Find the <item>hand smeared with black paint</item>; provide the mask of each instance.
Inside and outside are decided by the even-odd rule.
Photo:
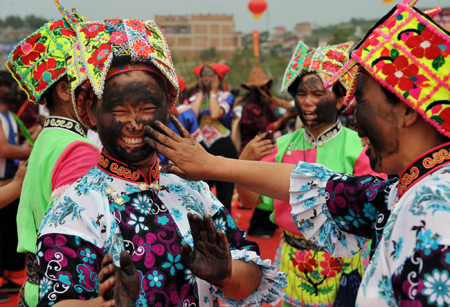
[[[216,286],[221,287],[227,279],[231,277],[232,269],[232,261],[227,238],[223,232],[216,229],[209,215],[204,215],[203,220],[198,216],[188,212],[188,218],[191,229],[194,242],[194,246],[193,250],[187,243],[183,243],[182,252],[182,256],[184,262],[194,275]]]
[[[123,251],[120,255],[120,267],[115,266],[113,263],[113,259],[111,254],[107,254],[102,261],[102,268],[98,276],[100,284],[99,291],[104,300],[103,306],[130,307],[134,307],[139,296],[140,286],[140,282],[139,275],[134,265],[128,252]]]

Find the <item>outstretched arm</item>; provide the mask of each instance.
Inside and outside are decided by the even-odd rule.
[[[233,182],[253,191],[257,193],[282,200],[289,201],[289,197],[290,175],[295,165],[288,164],[238,160],[226,158],[209,154],[182,126],[173,115],[171,120],[177,128],[181,135],[176,134],[163,124],[157,120],[152,126],[146,126],[146,134],[145,141],[156,150],[171,160],[174,164],[163,167],[161,171],[173,173],[183,178],[191,180],[215,180]]]

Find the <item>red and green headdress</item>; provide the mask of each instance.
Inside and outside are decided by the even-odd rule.
[[[324,85],[344,66],[348,59],[348,52],[353,42],[349,42],[331,46],[321,47],[314,49],[309,48],[304,42],[300,41],[297,46],[289,63],[285,72],[282,83],[281,92],[289,91],[292,96],[292,91],[288,89],[298,78],[307,73],[315,73],[322,81]],[[354,70],[350,70],[339,79],[339,80],[343,87],[347,90],[353,86],[356,69]],[[352,101],[352,99],[346,99],[346,101]]]
[[[76,35],[71,26],[65,19],[70,17],[72,24],[85,20],[74,11],[71,13],[64,11],[67,17],[45,23],[45,24],[19,43],[11,52],[6,63],[6,67],[17,81],[21,87],[27,94],[30,101],[37,103],[42,103],[41,98],[45,91],[62,77],[66,74],[66,57],[71,46],[75,43]]]
[[[67,62],[69,82],[73,92],[80,86],[83,90],[75,99],[74,103],[77,114],[81,121],[89,128],[94,129],[87,118],[86,109],[86,103],[87,95],[95,94],[100,99],[103,93],[105,80],[110,73],[112,64],[116,62],[123,64],[114,70],[149,70],[159,74],[166,84],[170,105],[176,101],[179,91],[178,80],[167,43],[162,33],[153,21],[142,21],[134,19],[107,19],[102,22],[81,22],[74,25],[76,36],[76,41],[71,50]]]
[[[401,100],[405,102],[444,135],[450,137],[450,34],[429,17],[437,13],[439,9],[423,12],[413,6],[418,0],[405,0],[396,6],[374,26],[367,33],[351,52],[350,59],[342,69],[329,81],[327,86],[331,86],[344,74],[351,70],[362,67],[381,85],[393,93]]]

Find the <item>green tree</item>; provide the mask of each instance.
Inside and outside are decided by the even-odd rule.
[[[206,49],[201,52],[199,58],[204,62],[215,62],[219,60],[221,56],[217,52],[215,48],[213,47]]]
[[[25,25],[30,28],[34,29],[38,29],[39,28],[47,22],[48,20],[41,17],[38,17],[32,14],[30,15],[25,16],[24,21]]]
[[[14,28],[19,28],[24,27],[25,23],[24,22],[20,16],[15,16],[11,15],[6,17],[3,23],[6,27],[10,26]]]

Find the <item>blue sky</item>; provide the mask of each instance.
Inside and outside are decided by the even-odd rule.
[[[311,22],[316,25],[329,25],[348,21],[353,18],[379,19],[394,5],[382,4],[382,0],[267,0],[268,8],[261,19],[253,19],[247,7],[249,0],[123,0],[59,0],[67,8],[76,7],[80,14],[91,20],[102,20],[106,18],[126,18],[153,19],[155,15],[202,14],[233,14],[235,19],[235,30],[247,33],[253,30],[265,31],[281,25],[291,30],[297,22]],[[31,14],[50,19],[61,17],[52,0],[0,0],[0,18],[10,15],[16,15],[25,16]],[[437,6],[450,7],[450,0],[418,0],[417,7],[428,7]]]

